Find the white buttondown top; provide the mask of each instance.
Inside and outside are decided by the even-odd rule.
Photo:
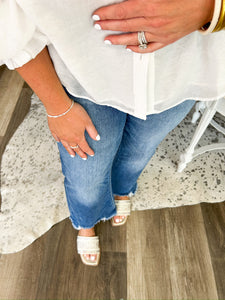
[[[0,64],[5,64],[11,69],[21,66],[33,58],[47,45],[57,73],[62,83],[72,95],[88,99],[102,105],[108,105],[143,119],[149,114],[157,113],[176,105],[187,99],[204,100],[214,100],[225,96],[225,31],[204,36],[200,32],[195,32],[168,46],[151,54],[138,54],[127,52],[123,46],[105,45],[103,41],[105,36],[112,32],[106,31],[98,31],[93,26],[92,14],[96,8],[112,3],[112,0],[65,0],[61,1],[45,0],[0,0]]]

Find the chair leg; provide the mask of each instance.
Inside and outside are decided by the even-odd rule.
[[[198,125],[196,129],[193,137],[188,148],[185,151],[185,152],[180,155],[180,161],[178,165],[177,171],[181,173],[188,163],[192,160],[193,156],[194,149],[199,141],[204,132],[205,131],[216,112],[216,108],[218,103],[218,101],[212,101],[209,105],[205,110]]]
[[[191,123],[192,122],[194,125],[197,121],[201,116],[201,111],[204,111],[206,107],[206,102],[201,101],[197,103],[196,102],[195,108],[195,112],[193,114]]]

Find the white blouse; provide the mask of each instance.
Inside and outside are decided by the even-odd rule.
[[[204,100],[215,100],[225,96],[225,32],[220,32],[204,36],[197,31],[162,49],[150,54],[138,54],[126,51],[124,46],[106,45],[103,41],[105,36],[111,33],[110,31],[98,31],[93,26],[92,14],[96,8],[112,3],[111,0],[65,0],[61,1],[41,0],[0,0],[0,64],[5,64],[11,69],[21,66],[33,58],[47,45],[57,73],[62,83],[72,95],[88,99],[102,105],[108,105],[143,119],[150,113],[157,113],[174,106],[187,99]]]

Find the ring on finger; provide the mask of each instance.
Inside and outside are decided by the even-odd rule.
[[[146,39],[144,31],[139,31],[138,34],[139,48],[142,49],[146,49],[148,44],[147,40]]]
[[[73,149],[76,149],[80,146],[78,144],[74,146],[69,146]]]

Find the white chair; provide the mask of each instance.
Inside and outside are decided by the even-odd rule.
[[[193,137],[188,148],[186,149],[184,153],[180,155],[180,161],[178,165],[178,172],[182,172],[183,170],[190,161],[197,156],[204,153],[208,151],[217,150],[225,150],[225,143],[215,143],[208,145],[200,147],[195,150],[196,146],[209,124],[210,124],[217,130],[225,135],[225,128],[218,124],[213,118],[217,111],[219,113],[225,117],[225,99],[223,98],[217,101],[199,102],[196,105],[196,111],[193,115],[192,123],[195,123],[198,118],[202,114],[200,121],[196,129]]]

